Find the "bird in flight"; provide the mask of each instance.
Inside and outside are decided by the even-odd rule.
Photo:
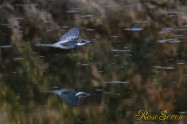
[[[64,49],[72,49],[77,47],[80,46],[90,43],[92,42],[90,41],[79,38],[79,29],[78,27],[74,27],[70,29],[69,28],[69,32],[68,30],[64,35],[62,35],[57,43],[51,44],[37,44],[36,46],[51,47],[59,48]]]
[[[89,93],[83,92],[73,88],[66,88],[64,89],[57,89],[48,91],[48,93],[52,93],[57,94],[60,98],[61,99],[68,105],[74,107],[72,106],[77,106],[79,103],[81,99],[92,95]]]

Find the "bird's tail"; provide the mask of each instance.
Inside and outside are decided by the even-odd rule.
[[[36,44],[36,46],[49,47],[53,47],[55,45],[51,44]]]

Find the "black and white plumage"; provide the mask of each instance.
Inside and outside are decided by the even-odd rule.
[[[67,88],[63,89],[57,89],[48,91],[49,93],[53,93],[58,95],[60,98],[61,99],[67,104],[70,106],[77,106],[79,103],[82,97],[83,98],[88,96],[92,96],[91,95],[90,93],[83,92],[73,88]]]
[[[64,49],[69,49],[76,48],[76,47],[84,45],[89,43],[92,41],[89,41],[79,38],[79,29],[78,27],[74,27],[72,28],[63,35],[62,35],[57,43],[51,44],[37,44],[37,46],[50,47],[54,47]]]

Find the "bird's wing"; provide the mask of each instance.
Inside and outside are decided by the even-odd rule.
[[[80,99],[73,94],[69,94],[68,91],[66,95],[66,93],[61,94],[60,97],[64,102],[70,106],[77,106],[80,100]]]
[[[65,34],[61,36],[59,42],[57,43],[63,43],[71,41],[73,39],[75,39],[79,37],[79,28],[78,27],[74,27],[70,29],[65,33]]]
[[[59,44],[62,45],[64,47],[70,48],[74,48],[78,46],[77,44],[78,42],[78,38],[74,38],[76,39],[72,39],[68,42],[64,42]]]

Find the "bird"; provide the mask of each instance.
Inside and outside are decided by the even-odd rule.
[[[48,91],[48,93],[52,93],[57,94],[60,98],[62,100],[68,105],[74,107],[78,105],[81,99],[92,95],[89,93],[88,93],[81,91],[77,90],[79,89],[71,88],[65,88],[63,89],[57,89]]]
[[[86,44],[90,43],[92,42],[84,39],[79,38],[79,28],[77,27],[73,27],[70,29],[63,35],[59,38],[59,41],[53,44],[36,44],[36,46],[51,47],[59,48],[64,49],[71,49],[76,48],[80,46],[82,46]]]

